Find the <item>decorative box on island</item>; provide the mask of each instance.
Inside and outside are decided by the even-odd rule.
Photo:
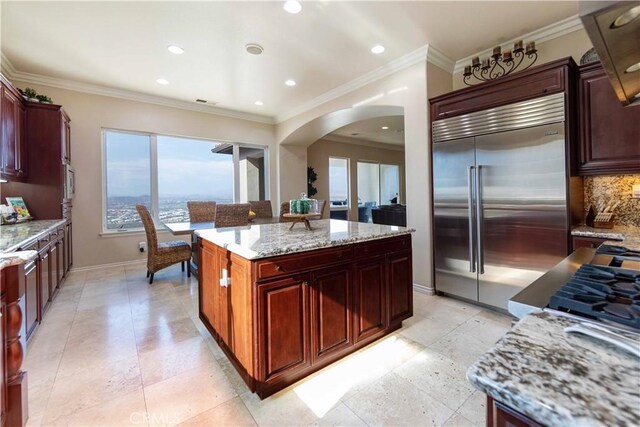
[[[294,199],[290,201],[290,214],[301,214],[305,215],[310,214],[320,214],[320,204],[318,200],[308,198],[306,193],[301,193],[300,199]]]

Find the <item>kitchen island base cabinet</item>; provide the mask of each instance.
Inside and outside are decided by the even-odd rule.
[[[228,356],[251,390],[264,398],[401,327],[402,321],[412,315],[411,235],[385,239],[268,258],[249,260],[201,238],[197,242],[201,262],[199,287],[201,319]]]

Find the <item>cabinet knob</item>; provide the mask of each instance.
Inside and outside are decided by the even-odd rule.
[[[276,271],[281,271],[282,269],[283,268],[279,265],[276,265],[275,268]]]

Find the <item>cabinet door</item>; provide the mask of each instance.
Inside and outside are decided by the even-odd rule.
[[[219,322],[218,318],[219,314],[219,294],[218,290],[219,286],[216,264],[216,250],[211,248],[202,246],[201,250],[200,280],[200,296],[201,294],[200,306],[201,314],[206,318],[212,328],[218,332]]]
[[[601,66],[592,66],[581,69],[579,93],[580,105],[580,132],[581,150],[579,170],[580,174],[603,174],[636,173],[640,172],[640,106],[623,107],[617,98],[613,89]]]
[[[19,162],[20,150],[20,146],[18,143],[21,132],[20,117],[19,111],[17,106],[20,102],[11,91],[4,89],[2,93],[1,107],[2,111],[2,172],[5,176],[12,177],[16,177],[18,173],[16,166]]]
[[[598,248],[602,243],[609,239],[605,239],[586,237],[580,237],[574,236],[572,239],[573,252],[579,248],[585,247],[590,248]]]
[[[25,322],[27,339],[31,334],[37,325],[39,312],[38,303],[38,289],[40,268],[39,261],[31,261],[25,265],[24,271],[25,279]]]
[[[51,297],[51,290],[52,268],[51,248],[46,249],[48,250],[42,252],[40,256],[41,274],[41,280],[39,288],[40,314],[38,321],[42,321],[42,316],[47,308]]]
[[[351,323],[352,272],[350,266],[345,265],[314,273],[312,278],[311,305],[312,354],[315,361],[344,349],[352,344]]]
[[[259,346],[258,354],[261,356],[259,381],[272,382],[285,375],[310,366],[309,302],[309,275],[300,275],[286,278],[257,286],[258,300]]]
[[[5,353],[6,331],[6,307],[5,300],[3,295],[0,301],[0,339],[2,344],[0,354],[0,425],[5,425],[6,416],[7,400],[6,366]]]
[[[354,298],[354,305],[355,341],[358,342],[384,330],[387,322],[386,304],[385,267],[385,257],[381,256],[356,265],[356,274]]]
[[[70,125],[68,117],[64,113],[60,113],[62,114],[62,125],[61,130],[62,134],[61,138],[62,144],[61,149],[63,162],[70,162]]]
[[[412,256],[410,251],[391,254],[387,260],[388,281],[389,293],[388,291],[389,301],[388,306],[390,311],[389,316],[389,324],[396,324],[412,316],[413,310],[413,295],[412,290],[413,286],[412,277]]]

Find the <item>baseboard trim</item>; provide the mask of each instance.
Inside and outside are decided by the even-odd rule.
[[[417,292],[423,293],[429,295],[434,295],[436,290],[432,287],[427,286],[414,283],[413,285],[413,289]]]
[[[145,263],[147,259],[142,259],[140,260],[128,261],[113,263],[104,264],[82,267],[77,267],[79,268],[72,267],[70,271],[73,272],[78,272],[91,271],[100,269],[127,266],[141,264]]]

